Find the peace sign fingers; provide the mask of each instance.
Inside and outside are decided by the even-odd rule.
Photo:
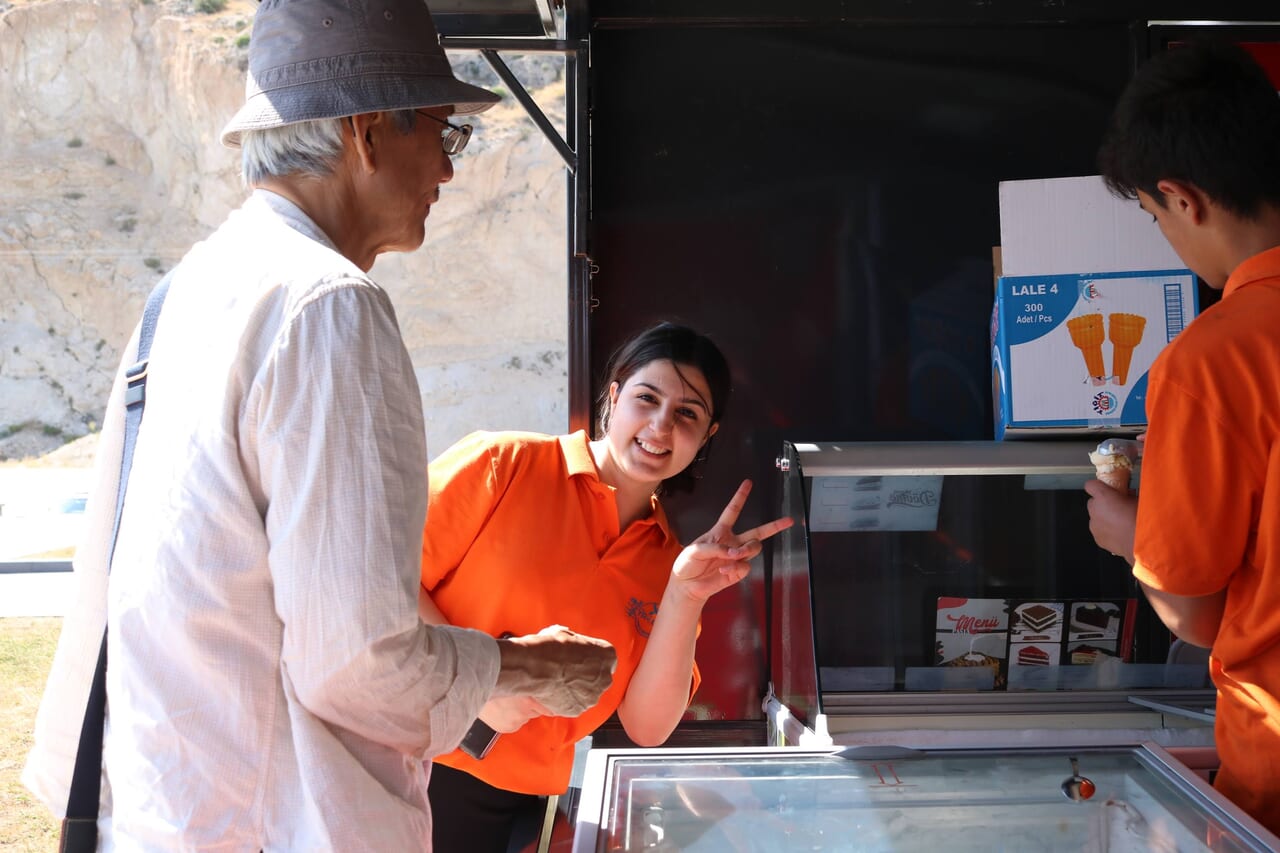
[[[763,541],[784,530],[793,526],[794,520],[789,517],[782,517],[737,535],[739,543],[754,541]]]
[[[734,546],[740,546],[751,541],[762,541],[791,526],[793,521],[789,518],[780,518],[739,534],[733,533],[733,528],[739,519],[752,488],[752,481],[748,479],[743,481],[720,515],[715,525],[706,533],[694,541],[701,543],[705,542],[722,543]]]
[[[730,531],[732,530],[745,506],[746,501],[752,489],[753,485],[751,479],[744,479],[722,512],[713,530],[720,528]]]

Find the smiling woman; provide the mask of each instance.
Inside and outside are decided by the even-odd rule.
[[[436,850],[506,851],[511,840],[524,842],[520,827],[537,823],[542,796],[561,793],[568,785],[575,745],[616,711],[630,739],[645,746],[663,743],[678,723],[701,679],[692,656],[704,603],[713,595],[743,579],[764,538],[790,524],[780,520],[740,534],[732,532],[751,486],[744,482],[711,530],[684,550],[669,528],[659,495],[674,489],[692,489],[726,408],[731,374],[715,343],[689,328],[664,323],[638,335],[614,354],[600,398],[600,436],[592,442],[584,432],[556,437],[530,433],[475,433],[443,453],[429,466],[430,502],[425,530],[420,611],[425,621],[475,627],[494,635],[534,633],[554,623],[611,642],[619,655],[613,682],[598,704],[577,718],[554,717],[535,702],[493,698],[484,708],[463,749],[435,759],[430,788]]]

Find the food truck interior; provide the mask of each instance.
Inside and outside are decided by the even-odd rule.
[[[704,682],[672,743],[762,744],[768,731],[761,703],[771,684],[824,677],[822,692],[904,697],[1020,695],[1008,662],[985,683],[939,680],[927,671],[955,651],[938,636],[936,618],[951,599],[993,600],[1015,624],[1039,600],[1061,603],[1062,626],[1069,629],[1077,605],[1115,610],[1120,632],[1111,653],[1129,663],[1169,661],[1171,639],[1152,615],[1121,562],[1093,546],[1079,484],[1088,474],[1085,458],[1067,488],[1027,488],[1053,450],[1029,450],[1021,462],[966,463],[969,443],[994,443],[989,333],[1000,232],[998,182],[1096,174],[1095,155],[1112,106],[1137,63],[1181,40],[1202,35],[1247,43],[1276,70],[1280,28],[1255,0],[784,0],[466,0],[431,0],[447,48],[483,51],[565,158],[568,187],[567,233],[571,428],[593,423],[591,394],[612,351],[629,333],[661,319],[681,320],[713,336],[732,362],[735,393],[696,494],[667,504],[681,536],[698,535],[744,476],[755,482],[744,525],[794,510],[803,524],[764,560],[764,570],[711,601],[697,650]],[[817,477],[795,448],[889,442],[936,449],[954,448],[958,456],[938,461],[941,495],[931,526],[915,531],[833,532],[814,529],[810,502]],[[502,62],[504,52],[553,51],[566,55],[567,117],[562,127],[544,118]],[[802,559],[807,590],[784,607],[777,593],[785,559]],[[777,463],[790,452],[798,463],[791,495]],[[795,713],[811,728],[819,705],[812,695]],[[606,726],[599,743],[626,743],[619,729]],[[843,467],[834,477],[890,476]],[[1092,686],[1057,682],[1057,694]],[[1076,652],[1062,639],[1055,661]],[[1201,309],[1217,295],[1200,285]],[[1043,448],[1058,442],[1035,438],[1019,443]]]
[[[848,836],[850,819],[868,831],[894,827],[906,811],[878,823],[877,797],[915,793],[949,814],[894,830],[942,832],[927,844],[963,844],[958,831],[1038,830],[1050,818],[1062,833],[1120,832],[1115,849],[1153,849],[1132,819],[1131,804],[1153,802],[1140,776],[1174,797],[1179,849],[1266,849],[1270,842],[1203,783],[1215,766],[1211,746],[1185,747],[1176,761],[1158,745],[1212,744],[1213,695],[1201,651],[1175,643],[1151,612],[1122,561],[1092,544],[1081,484],[1092,475],[1085,451],[1101,436],[994,442],[990,326],[1000,246],[1000,181],[1096,175],[1095,155],[1115,100],[1138,63],[1191,37],[1245,43],[1280,84],[1280,24],[1267,4],[1244,0],[429,0],[448,49],[481,51],[565,161],[570,428],[591,428],[593,390],[613,349],[638,328],[669,318],[711,334],[732,362],[734,395],[697,492],[666,502],[681,537],[700,534],[744,476],[756,482],[743,525],[790,513],[798,523],[765,551],[762,568],[706,608],[697,654],[704,681],[668,749],[632,756],[616,723],[596,733],[581,792],[575,850],[662,848],[663,839],[705,840],[703,849],[784,849]],[[551,51],[566,56],[566,120],[549,121],[502,60],[504,53]],[[1062,790],[1115,764],[1119,789],[1095,812],[1061,812]],[[891,753],[903,745],[1001,751],[964,759]],[[792,759],[756,755],[765,743],[798,744]],[[887,504],[910,507],[914,521],[887,523]],[[726,841],[732,820],[751,843]],[[1201,310],[1217,296],[1199,284]],[[1058,754],[1046,742],[1092,751]]]

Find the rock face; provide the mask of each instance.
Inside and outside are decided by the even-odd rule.
[[[0,90],[0,116],[4,117],[0,191],[0,460],[39,453],[97,428],[117,363],[152,285],[244,198],[237,155],[217,142],[219,129],[240,105],[254,3],[249,0],[141,0],[0,0],[0,65],[8,78]],[[559,432],[567,426],[566,349],[565,171],[556,153],[514,100],[510,98],[474,121],[477,132],[430,217],[425,245],[414,254],[382,256],[371,275],[390,292],[418,374],[433,454],[473,429],[515,428]],[[508,59],[552,120],[563,127],[563,85],[558,60]],[[498,82],[478,58],[455,57],[459,77],[490,87]]]

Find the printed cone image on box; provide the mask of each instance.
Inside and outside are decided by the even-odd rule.
[[[1097,379],[1104,379],[1106,372],[1103,361],[1102,346],[1105,338],[1102,318],[1096,314],[1088,314],[1068,319],[1067,325],[1072,341],[1081,351],[1084,357],[1088,375]]]
[[[1134,314],[1114,313],[1109,316],[1109,338],[1113,346],[1113,362],[1112,375],[1117,385],[1124,385],[1127,379],[1134,349],[1141,343],[1147,318]]]

